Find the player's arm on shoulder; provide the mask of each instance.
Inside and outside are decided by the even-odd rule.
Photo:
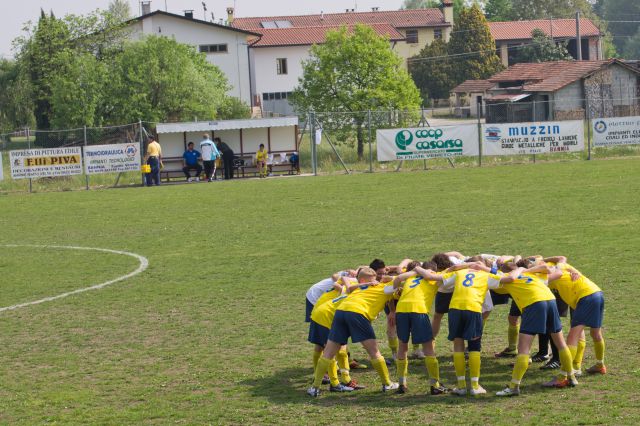
[[[543,258],[544,262],[555,263],[565,263],[567,262],[567,258],[564,256],[553,256],[551,257]]]
[[[342,277],[342,281],[343,281],[345,287],[346,293],[350,293],[357,289],[360,285],[357,280],[351,277]]]
[[[540,264],[542,265],[537,265],[527,269],[523,271],[529,273],[540,273],[551,274],[556,268],[551,269],[548,265],[544,264]]]
[[[446,256],[453,257],[463,260],[465,259],[465,256],[460,253],[461,252],[453,251],[449,251],[451,252],[446,252],[444,253]]]
[[[491,272],[491,268],[487,266],[487,265],[481,262],[474,262],[472,263],[466,264],[467,268],[479,271]]]
[[[454,272],[463,269],[468,269],[470,264],[465,262],[466,263],[462,263],[455,265],[450,266],[452,267],[447,268],[445,272]]]
[[[414,270],[413,272],[418,274],[422,276],[424,278],[431,281],[436,281],[440,283],[442,283],[443,279],[441,275],[435,273],[431,270],[425,269],[421,266],[417,266]]]
[[[547,282],[551,282],[557,280],[561,278],[563,274],[563,270],[561,267],[555,266],[556,267],[549,268],[549,272],[547,276]]]
[[[501,285],[502,284],[512,283],[524,270],[524,268],[520,267],[512,271],[508,274],[501,276],[500,281]]]
[[[393,278],[393,284],[395,288],[397,288],[401,286],[406,280],[415,275],[415,271],[408,271],[394,277]]]
[[[402,273],[402,271],[414,260],[407,258],[405,259],[403,259],[397,266],[397,273]]]

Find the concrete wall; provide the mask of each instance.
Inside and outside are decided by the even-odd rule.
[[[397,41],[393,49],[403,60],[405,68],[407,68],[407,59],[420,53],[421,50],[426,46],[432,43],[434,39],[434,28],[416,28],[418,31],[418,43],[408,43],[405,41]],[[445,28],[440,28],[442,32],[442,38],[445,42],[449,40],[451,29],[444,27]],[[399,32],[406,37],[407,29],[400,29]]]
[[[250,105],[251,97],[247,35],[233,30],[214,26],[165,15],[153,15],[131,25],[132,33],[130,37],[134,39],[140,39],[146,35],[156,35],[172,37],[178,42],[191,45],[196,47],[209,44],[227,44],[228,51],[224,53],[206,53],[208,62],[218,66],[225,75],[232,87],[228,94],[240,99]]]

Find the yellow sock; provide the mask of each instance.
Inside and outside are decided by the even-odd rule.
[[[314,349],[313,354],[313,363],[314,371],[317,365],[318,361],[322,354],[322,352],[319,352]]]
[[[373,359],[371,361],[373,367],[378,374],[381,380],[383,385],[390,385],[391,383],[388,370],[385,361],[384,357],[380,356],[379,358]]]
[[[334,357],[329,365],[328,372],[329,379],[332,386],[338,386],[340,382],[339,383],[337,364],[337,363]]]
[[[512,374],[512,382],[510,386],[513,388],[519,387],[520,383],[528,368],[529,364],[529,355],[525,354],[519,354],[516,359],[514,367]]]
[[[558,377],[561,379],[565,378],[571,375],[573,370],[571,350],[566,346],[564,349],[559,350],[559,355],[561,367],[561,373]]]
[[[453,355],[454,368],[456,373],[457,379],[457,386],[462,389],[466,388],[466,363],[465,359],[464,352],[454,352]]]
[[[577,350],[577,346],[573,346],[569,345],[568,348],[571,354],[572,360],[572,368],[576,367],[575,366],[575,362]]]
[[[323,355],[318,361],[315,369],[313,387],[319,388],[322,384],[323,377],[327,372],[332,361],[331,359],[325,358]]]
[[[519,331],[520,328],[519,325],[513,326],[514,325],[509,325],[508,330],[508,347],[510,351],[515,351],[517,347],[517,343],[518,339]]]
[[[390,337],[388,343],[388,345],[393,355],[394,354],[395,355],[397,353],[399,345],[399,341],[398,337]]]
[[[400,384],[404,384],[406,385],[408,373],[408,359],[406,358],[404,359],[396,359],[396,366],[397,370],[398,380]]]
[[[434,356],[426,356],[425,360],[425,364],[430,378],[432,386],[438,386],[440,377],[439,374],[439,364],[437,358]]]
[[[479,382],[481,363],[481,355],[479,351],[469,351],[469,367],[471,383],[472,387],[476,390],[479,386]]]
[[[351,382],[349,362],[348,358],[348,354],[346,350],[339,350],[336,356],[337,364],[341,378],[342,382],[346,384]]]
[[[586,347],[586,340],[581,338],[578,343],[576,353],[573,359],[573,366],[574,370],[581,370],[582,366],[582,363]]]
[[[594,341],[594,349],[596,360],[598,364],[604,365],[604,361],[605,345],[604,338],[600,341]]]

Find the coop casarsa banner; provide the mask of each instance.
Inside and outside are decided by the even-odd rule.
[[[470,125],[412,128],[388,129],[377,130],[377,155],[378,161],[410,160],[464,156],[479,156],[478,137],[478,125]]]
[[[546,153],[584,151],[584,124],[582,120],[566,121],[519,123],[493,124],[482,125],[483,137],[483,155],[494,156],[529,154],[542,154]]]

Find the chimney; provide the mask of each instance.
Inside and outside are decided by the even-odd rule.
[[[449,23],[453,26],[454,22],[453,1],[451,0],[442,0],[441,6],[440,8],[443,14],[444,20],[445,22]]]
[[[324,19],[324,14],[322,10],[321,11],[320,16],[320,20],[323,21]]]
[[[186,18],[193,19],[193,10],[184,10],[184,15]]]
[[[379,7],[373,7],[371,8],[372,12],[376,12],[379,11]]]
[[[141,4],[141,13],[142,15],[146,15],[151,13],[151,1],[142,1]]]
[[[227,13],[227,21],[228,25],[231,25],[233,23],[234,17],[234,8],[232,7],[227,7],[226,11]]]

